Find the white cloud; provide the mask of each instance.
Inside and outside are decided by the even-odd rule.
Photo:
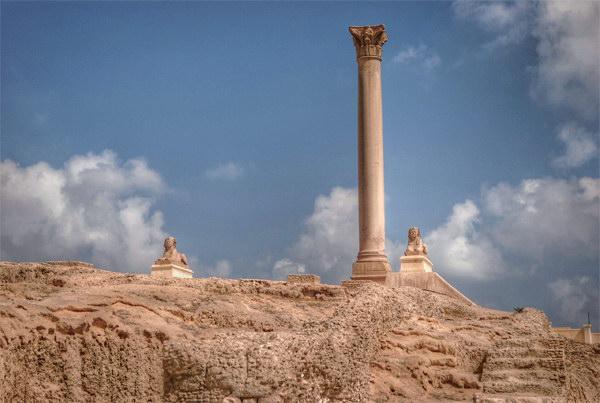
[[[480,211],[472,200],[467,200],[462,203],[454,205],[452,212],[445,224],[435,229],[425,238],[431,258],[439,271],[473,279],[484,279],[506,272],[506,266],[500,252],[495,248],[493,243],[488,236],[477,231],[475,227],[479,221]]]
[[[85,259],[104,267],[121,271],[147,271],[151,262],[161,253],[164,236],[162,215],[160,211],[152,211],[153,197],[164,190],[164,184],[159,174],[148,167],[144,160],[133,159],[121,164],[113,152],[105,151],[100,154],[77,155],[66,162],[62,168],[55,169],[43,161],[27,167],[22,167],[9,160],[0,162],[1,241],[0,254],[4,259],[29,260],[63,259]]]
[[[240,164],[232,162],[228,162],[226,163],[222,163],[206,171],[205,174],[206,177],[212,180],[223,180],[232,181],[236,180],[240,178],[244,175],[245,171],[243,167]]]
[[[582,117],[591,121],[597,119],[599,106],[600,36],[600,4],[595,1],[548,1],[534,2],[526,1],[504,2],[483,2],[460,0],[453,3],[454,14],[460,19],[473,21],[483,30],[491,34],[494,38],[483,46],[490,51],[500,46],[518,44],[529,35],[533,35],[537,42],[538,64],[533,66],[534,78],[531,89],[532,97],[555,106],[567,107]]]
[[[288,274],[302,274],[306,273],[306,265],[298,263],[293,261],[288,258],[284,258],[275,262],[273,266],[273,274],[275,279],[286,279]]]
[[[533,88],[533,95],[553,105],[567,107],[578,113],[581,117],[592,120],[597,119],[599,103],[600,47],[600,3],[593,1],[548,1],[539,3],[536,24],[533,32],[539,41],[537,48],[539,62],[536,68],[536,79]]]
[[[358,211],[357,190],[339,187],[334,187],[328,196],[321,195],[317,197],[312,215],[305,221],[305,229],[297,241],[290,249],[290,258],[278,261],[290,262],[286,268],[291,268],[293,264],[304,266],[307,272],[321,275],[324,281],[332,281],[336,282],[348,278],[351,272],[351,266],[358,251]],[[274,275],[281,274],[273,268]]]
[[[488,230],[498,246],[512,255],[520,256],[531,261],[551,261],[553,257],[598,259],[600,246],[599,226],[600,222],[600,178],[585,178],[568,180],[548,178],[523,180],[517,187],[501,183],[483,192],[483,201],[487,215],[494,220]]]
[[[464,0],[458,0],[453,3],[453,9],[455,14],[459,19],[466,20],[472,20],[483,30],[491,34],[494,38],[485,44],[484,48],[491,50],[500,47],[522,42],[530,32],[529,23],[530,17],[532,13],[534,3],[528,1],[504,2],[487,2]]]
[[[565,144],[565,154],[554,159],[553,163],[556,167],[563,168],[575,168],[584,164],[598,155],[598,147],[596,141],[597,136],[573,124],[563,126],[559,132],[558,139]]]
[[[591,278],[586,276],[579,276],[569,279],[559,279],[547,285],[556,301],[558,301],[557,308],[558,314],[562,320],[568,323],[573,323],[577,326],[586,322],[588,312],[592,312],[597,309],[598,299],[598,291]]]
[[[219,277],[226,278],[230,277],[232,270],[231,262],[225,259],[219,261],[213,266],[207,266],[199,265],[200,269],[197,276],[206,277]]]
[[[441,63],[441,59],[438,54],[432,51],[425,45],[422,44],[418,46],[407,46],[392,59],[394,63],[401,64],[415,64],[429,72],[436,68]]]
[[[548,270],[563,270],[563,265],[553,266],[558,259],[598,261],[600,250],[600,179],[586,178],[571,180],[549,178],[524,180],[517,187],[502,183],[482,191],[483,212],[470,200],[455,205],[446,223],[426,234],[425,240],[429,245],[429,252],[438,270],[442,272],[474,279],[483,279],[510,274],[525,274],[542,265]],[[512,266],[506,262],[510,258]]]

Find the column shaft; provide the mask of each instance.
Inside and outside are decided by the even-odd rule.
[[[352,269],[352,279],[369,280],[386,283],[387,274],[391,269],[385,251],[385,217],[383,147],[382,102],[381,89],[381,66],[382,46],[387,40],[384,26],[349,27],[353,37],[357,55],[358,71],[358,182],[359,204],[359,251]]]
[[[381,62],[374,58],[360,58],[358,62],[359,77],[358,104],[358,179],[360,240],[357,261],[387,261],[385,254],[385,221],[384,188],[383,141],[382,117],[381,76]]]

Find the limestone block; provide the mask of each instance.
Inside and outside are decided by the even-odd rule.
[[[294,283],[318,284],[320,284],[320,276],[312,274],[291,274],[287,276],[287,282]]]
[[[171,263],[167,263],[165,264],[153,264],[151,267],[151,277],[168,278],[193,278],[193,272],[191,269]]]
[[[409,256],[400,256],[400,273],[433,272],[433,265],[431,261],[424,255],[413,255]]]

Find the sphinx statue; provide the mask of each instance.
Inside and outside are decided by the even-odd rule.
[[[188,266],[188,260],[185,254],[178,252],[176,248],[176,239],[170,235],[164,242],[164,252],[162,257],[158,258],[151,267],[151,276],[155,277],[170,278],[193,278],[193,271]]]
[[[428,252],[426,244],[422,241],[420,231],[418,227],[411,227],[408,231],[408,242],[407,247],[404,253],[405,256],[411,256],[420,255],[427,256]]]
[[[155,263],[156,265],[165,264],[170,264],[170,263],[186,267],[188,266],[188,261],[186,255],[177,251],[176,246],[176,238],[170,236],[165,239],[164,244],[164,252],[161,258],[157,259]]]

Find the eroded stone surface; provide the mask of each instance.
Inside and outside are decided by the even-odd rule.
[[[79,263],[44,264],[38,263],[23,264],[0,262],[0,401],[206,401],[223,402],[340,401],[421,401],[457,399],[486,402],[522,401],[594,401],[600,392],[600,347],[573,342],[553,334],[543,313],[529,308],[522,313],[509,313],[470,306],[445,296],[407,287],[392,289],[367,282],[351,287],[255,280],[189,279],[158,279],[148,276],[107,272]]]

